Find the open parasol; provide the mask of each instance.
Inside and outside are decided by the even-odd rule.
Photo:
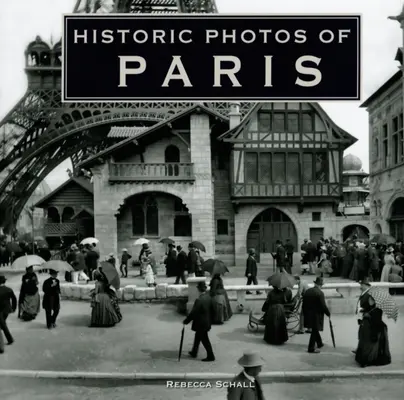
[[[51,260],[43,264],[35,267],[34,270],[53,270],[59,272],[70,272],[74,271],[74,270],[71,265],[64,261],[60,260]]]
[[[181,359],[183,346],[184,339],[185,327],[183,326],[181,334],[180,346],[179,348],[178,361],[182,360]]]
[[[100,269],[107,279],[109,284],[117,290],[120,288],[120,278],[118,272],[115,267],[115,266],[108,262],[104,261],[103,260],[100,264]]]
[[[175,244],[175,241],[173,239],[169,238],[165,238],[161,239],[159,243],[166,244],[166,245],[171,244]]]
[[[386,245],[396,243],[396,239],[393,237],[389,235],[383,234],[377,234],[369,241],[372,243],[376,243],[382,245]]]
[[[83,239],[80,244],[84,245],[91,244],[95,244],[93,243],[98,244],[99,242],[99,240],[95,238],[91,237],[90,237]]]
[[[205,247],[201,242],[197,241],[193,241],[192,243],[191,241],[191,245],[193,245],[193,247],[200,250],[201,251],[206,252],[206,248]]]
[[[45,260],[42,258],[36,255],[25,255],[17,258],[13,263],[11,267],[12,269],[24,271],[27,268],[33,266],[41,266],[45,264]]]
[[[227,272],[229,272],[228,268],[226,266],[223,261],[216,259],[207,259],[201,266],[202,270],[208,272],[213,276],[218,274],[223,275]]]
[[[330,317],[329,321],[329,325],[332,341],[334,349],[335,348],[336,348],[335,338],[333,325]]]
[[[399,311],[398,307],[392,296],[389,293],[387,288],[371,287],[367,293],[374,299],[376,307],[382,310],[385,315],[390,319],[397,321],[398,317]]]
[[[142,238],[140,238],[136,240],[134,244],[135,245],[139,245],[148,244],[150,241],[148,239]]]
[[[267,280],[271,286],[275,287],[279,289],[289,288],[293,288],[296,283],[295,278],[286,272],[284,271],[282,272],[278,272],[270,276]]]

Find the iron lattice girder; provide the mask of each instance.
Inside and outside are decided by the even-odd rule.
[[[77,0],[73,13],[217,13],[217,9],[215,0],[112,0]]]
[[[114,122],[146,121],[156,123],[165,119],[169,116],[182,111],[187,108],[191,107],[194,103],[177,102],[173,103],[80,103],[64,104],[60,103],[60,90],[54,90],[52,95],[41,96],[47,99],[47,103],[36,103],[42,110],[40,123],[33,123],[19,142],[0,163],[0,173],[16,159],[22,158],[13,169],[12,173],[0,184],[0,193],[5,190],[10,183],[13,176],[18,176],[32,159],[40,156],[45,149],[65,139],[79,131],[100,125]],[[229,103],[214,103],[209,105],[223,115],[227,115],[229,111]],[[251,107],[253,103],[244,103],[241,110],[244,115]],[[7,118],[2,124],[8,123]]]
[[[3,212],[4,223],[2,220],[2,225],[7,229],[16,224],[19,215],[22,211],[26,203],[37,187],[48,174],[62,162],[69,157],[76,158],[77,162],[82,162],[84,154],[82,150],[83,144],[81,136],[77,134],[77,138],[71,139],[69,145],[60,146],[58,152],[53,148],[49,149],[43,156],[35,160],[30,172],[25,173],[16,185],[15,190],[11,190],[5,200],[1,203],[0,208]],[[98,152],[108,147],[110,143],[104,140],[95,140],[91,143],[93,152]]]

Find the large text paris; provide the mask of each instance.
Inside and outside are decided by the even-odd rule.
[[[132,17],[97,17],[65,16],[63,101],[190,100],[246,100],[254,101],[277,100],[358,100],[360,92],[360,17],[335,17],[221,16],[141,16]]]

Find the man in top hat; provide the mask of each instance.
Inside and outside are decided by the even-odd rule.
[[[178,252],[177,256],[176,265],[176,277],[175,284],[179,284],[179,283],[181,279],[182,284],[185,284],[186,282],[185,276],[185,272],[187,268],[187,255],[180,245],[178,245],[177,248],[177,252]]]
[[[53,270],[49,270],[50,277],[44,281],[43,285],[43,289],[44,295],[42,304],[46,314],[46,323],[48,329],[56,328],[56,320],[60,310],[60,283],[57,278],[58,272]]]
[[[245,277],[247,277],[247,281],[246,285],[250,285],[253,283],[254,285],[258,285],[257,274],[258,273],[257,264],[255,257],[256,253],[254,248],[250,248],[248,254],[249,252],[249,255],[247,259],[246,266]],[[256,294],[261,294],[261,292],[257,290]],[[248,294],[253,294],[249,291],[245,292]]]
[[[195,277],[198,265],[198,256],[196,252],[196,250],[192,242],[188,246],[188,251],[189,249],[187,263],[188,277]]]
[[[185,325],[192,321],[192,329],[195,333],[193,348],[189,353],[192,358],[196,358],[198,353],[199,346],[201,342],[207,353],[207,357],[201,361],[210,362],[215,360],[215,358],[210,340],[208,334],[211,328],[211,324],[213,311],[213,303],[210,294],[206,292],[207,287],[205,282],[199,282],[197,286],[200,296],[196,299],[191,311],[183,323]]]
[[[167,255],[164,261],[164,263],[166,267],[166,276],[168,277],[172,277],[176,276],[177,262],[177,253],[175,249],[175,244],[170,243],[169,245],[168,243],[168,250]]]
[[[227,396],[227,400],[265,400],[260,382],[259,383],[258,377],[264,363],[263,360],[259,354],[255,352],[244,352],[244,355],[238,360],[238,364],[243,367],[243,371],[233,379],[228,388]]]
[[[307,329],[311,329],[311,333],[309,341],[308,350],[309,353],[320,353],[319,349],[323,347],[323,342],[320,333],[324,327],[324,314],[330,317],[330,312],[326,304],[324,294],[321,289],[323,285],[323,278],[317,277],[314,283],[314,287],[307,290],[303,296],[303,308],[304,324]]]
[[[277,272],[283,272],[286,266],[286,253],[281,241],[277,239],[276,244],[276,253],[272,255],[276,261]],[[292,272],[290,271],[286,271],[290,273]]]
[[[0,353],[4,353],[4,341],[2,333],[3,332],[8,343],[10,346],[14,341],[14,340],[8,328],[6,321],[9,314],[15,312],[17,307],[17,299],[12,289],[6,286],[6,279],[4,275],[0,275]]]

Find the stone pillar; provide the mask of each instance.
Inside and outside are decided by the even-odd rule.
[[[188,295],[187,310],[188,314],[191,310],[194,304],[195,300],[199,297],[200,293],[197,287],[200,282],[206,282],[206,277],[192,277],[187,279],[188,289]]]
[[[209,116],[205,114],[192,114],[190,118],[191,148],[191,160],[194,168],[195,182],[193,188],[192,201],[188,204],[192,217],[192,240],[200,241],[206,246],[206,253],[202,255],[205,259],[210,258],[215,255],[215,232],[214,209],[214,197],[212,173],[211,158],[210,125]]]
[[[108,170],[107,164],[100,167],[96,167],[92,169],[93,177],[94,207],[94,218],[95,236],[99,241],[100,258],[103,259],[110,253],[114,253],[116,258],[118,255],[117,245],[118,241],[117,232],[117,220],[115,216],[116,211],[114,202],[111,202],[110,196],[110,192],[104,188],[104,184]]]

